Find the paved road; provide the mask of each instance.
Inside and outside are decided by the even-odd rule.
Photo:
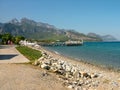
[[[11,46],[7,45],[9,46],[5,45],[0,45],[0,63],[20,63],[29,62],[29,60],[19,53],[16,49],[14,45]]]

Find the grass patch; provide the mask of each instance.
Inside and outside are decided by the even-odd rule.
[[[32,62],[33,62],[38,59],[42,56],[41,52],[37,50],[24,46],[19,46],[15,48],[17,49],[17,50],[27,58]]]

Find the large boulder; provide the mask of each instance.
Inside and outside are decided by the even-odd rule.
[[[41,63],[41,68],[48,70],[50,69],[50,66],[46,65],[48,64],[43,63],[42,65]]]
[[[81,71],[80,70],[81,77],[84,78],[84,77],[87,78],[91,78],[91,77],[88,73]]]
[[[33,65],[37,66],[41,63],[37,60],[35,60],[35,63],[34,61]]]
[[[98,76],[98,74],[94,73],[92,73],[90,74],[91,78],[97,78]]]

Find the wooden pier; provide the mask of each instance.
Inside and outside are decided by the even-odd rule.
[[[51,43],[40,42],[37,44],[44,46],[78,46],[83,45],[83,40],[79,41],[74,41],[68,40],[70,41],[62,42],[49,42]]]
[[[83,41],[66,41],[65,44],[67,46],[76,46],[83,45]]]

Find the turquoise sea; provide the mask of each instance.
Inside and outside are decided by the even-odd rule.
[[[83,46],[50,46],[44,47],[47,49],[58,53],[71,58],[75,58],[77,60],[82,60],[82,61],[97,65],[104,67],[110,67],[108,68],[119,69],[120,71],[120,42],[85,42]]]

